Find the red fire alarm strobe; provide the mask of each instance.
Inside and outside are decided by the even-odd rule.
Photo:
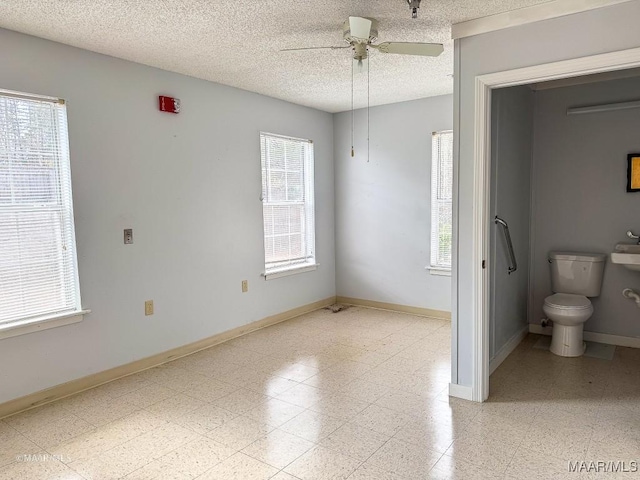
[[[180,100],[176,98],[165,96],[159,96],[159,110],[165,112],[174,113],[176,114],[180,112]]]

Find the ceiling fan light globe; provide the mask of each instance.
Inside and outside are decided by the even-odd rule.
[[[349,17],[349,19],[343,23],[343,36],[346,42],[352,45],[357,44],[368,44],[376,40],[378,35],[378,24],[376,20],[362,17]]]

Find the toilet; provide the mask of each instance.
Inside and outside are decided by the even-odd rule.
[[[545,298],[543,310],[546,315],[553,323],[552,340],[550,350],[557,355],[567,357],[575,357],[583,355],[586,346],[583,340],[583,325],[592,316],[594,309],[588,297],[596,297],[600,295],[606,255],[602,254],[589,253],[551,252],[548,257],[551,273],[551,283],[554,294]]]

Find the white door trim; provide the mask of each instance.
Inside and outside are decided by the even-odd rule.
[[[491,89],[573,77],[584,75],[640,67],[640,48],[625,50],[579,58],[477,76],[475,82],[474,169],[473,208],[473,296],[472,300],[473,314],[474,353],[472,397],[474,401],[481,402],[487,399],[489,394],[489,283],[488,268],[490,264],[489,251],[489,230],[491,223],[489,215],[491,156]],[[481,268],[484,260],[487,268]]]
[[[472,400],[472,388],[470,387],[460,385],[451,383],[449,385],[449,396],[459,398],[466,400]]]

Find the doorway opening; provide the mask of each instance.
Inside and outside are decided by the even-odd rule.
[[[495,283],[497,279],[491,277],[489,268],[483,268],[483,263],[490,266],[493,260],[499,258],[506,259],[508,269],[514,268],[509,255],[501,257],[497,250],[499,244],[495,227],[496,205],[496,194],[492,178],[492,142],[495,141],[492,114],[493,103],[492,98],[498,89],[556,81],[575,81],[579,77],[626,71],[640,67],[640,48],[621,51],[484,75],[476,77],[476,95],[474,167],[474,205],[476,205],[473,220],[474,254],[473,262],[474,274],[473,278],[474,286],[474,373],[472,393],[472,400],[483,401],[489,397],[489,377],[491,370],[490,364],[492,349],[496,347],[494,338],[492,343],[490,320],[495,307],[492,297],[497,292]],[[521,221],[517,230],[524,229],[528,222]],[[494,359],[493,367],[500,363]],[[526,175],[519,180],[526,179]]]

